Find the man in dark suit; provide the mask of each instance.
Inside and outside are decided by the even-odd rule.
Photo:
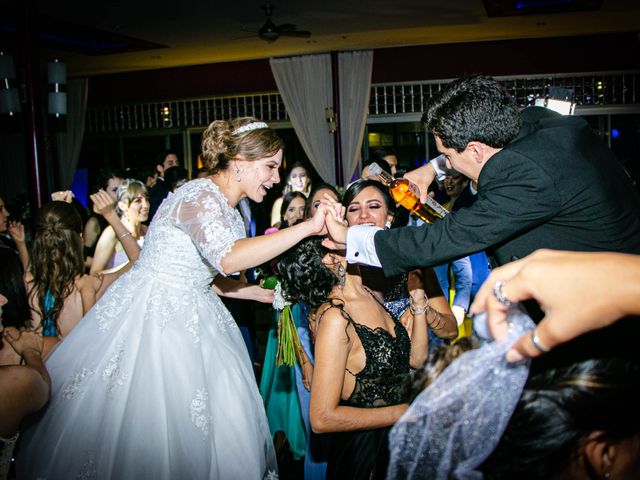
[[[167,169],[181,165],[175,152],[169,150],[165,150],[158,154],[155,161],[155,169],[158,174],[154,185],[149,190],[149,197],[150,207],[148,219],[148,223],[150,223],[157,210],[162,202],[168,195],[170,191],[169,186],[165,183],[164,174]]]
[[[446,158],[448,165],[478,183],[477,201],[467,208],[463,208],[434,223],[415,227],[376,231],[375,227],[357,226],[349,229],[335,222],[328,221],[331,236],[337,245],[346,244],[348,261],[381,266],[388,276],[420,267],[438,265],[485,249],[496,266],[524,257],[540,248],[583,251],[614,251],[640,254],[640,197],[614,155],[592,132],[587,122],[578,117],[562,116],[545,108],[529,107],[521,111],[494,79],[475,76],[457,79],[432,100],[423,118],[434,135],[438,149]]]

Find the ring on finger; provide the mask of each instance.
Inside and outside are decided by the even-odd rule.
[[[508,299],[506,295],[504,294],[503,289],[505,282],[501,280],[496,282],[493,288],[493,294],[497,301],[506,307],[510,307],[513,303],[512,301]]]
[[[551,350],[550,349],[543,346],[540,342],[540,340],[535,329],[533,331],[532,329],[531,341],[534,347],[541,353],[547,353]]]

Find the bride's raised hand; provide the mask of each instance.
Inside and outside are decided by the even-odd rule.
[[[89,196],[93,203],[93,209],[95,213],[105,216],[113,212],[115,208],[115,202],[110,196],[104,189],[100,189],[99,191]]]
[[[327,207],[327,214],[325,218],[325,221],[329,237],[322,241],[323,246],[332,250],[344,250],[346,247],[347,232],[348,228],[344,219],[345,207],[331,198],[331,197],[325,194],[325,198],[321,200],[321,205]]]
[[[312,235],[326,235],[327,231],[325,226],[326,222],[327,208],[322,204],[318,206],[315,215],[308,220],[312,226]]]

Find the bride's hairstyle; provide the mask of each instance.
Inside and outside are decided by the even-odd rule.
[[[129,206],[137,196],[141,194],[148,197],[147,187],[140,181],[135,179],[129,178],[119,186],[116,195],[116,212],[120,218],[124,213],[120,208],[118,204],[121,202]]]
[[[75,276],[84,274],[83,246],[81,236],[83,226],[81,216],[73,205],[62,201],[53,201],[43,206],[37,214],[35,229],[35,234],[30,253],[30,269],[33,279],[29,294],[30,298],[37,297],[35,302],[43,320],[48,317],[56,321],[61,310],[65,299],[73,290]],[[53,307],[48,310],[45,306],[45,297],[47,292],[53,297],[54,301]]]
[[[217,120],[211,123],[204,132],[202,138],[202,158],[205,166],[209,169],[209,173],[215,173],[226,169],[230,160],[239,156],[246,160],[257,160],[273,155],[283,148],[284,143],[274,130],[256,118],[252,117],[242,117],[231,120]]]
[[[288,300],[293,302],[304,301],[312,308],[316,308],[326,302],[333,287],[338,283],[338,278],[321,261],[328,251],[321,245],[322,237],[309,237],[282,254],[277,263],[281,285]]]

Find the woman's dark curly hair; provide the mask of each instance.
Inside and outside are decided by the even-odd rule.
[[[4,295],[7,299],[8,303],[2,307],[2,326],[9,327],[21,328],[29,326],[31,316],[31,312],[28,303],[26,291],[24,284],[22,265],[18,255],[11,248],[0,247],[0,294]]]
[[[33,278],[31,287],[28,293],[30,298],[34,299],[43,322],[46,317],[51,317],[56,323],[66,297],[73,291],[75,277],[84,273],[84,267],[83,248],[81,236],[83,227],[82,220],[75,207],[65,202],[55,201],[43,206],[38,213],[36,220],[36,230],[30,253],[30,272]],[[48,291],[54,299],[54,307],[49,310],[45,309],[45,297]]]
[[[277,263],[281,285],[288,300],[292,302],[304,301],[312,308],[316,308],[327,301],[332,288],[338,283],[338,279],[321,261],[328,251],[321,245],[322,237],[309,237],[282,254]]]

